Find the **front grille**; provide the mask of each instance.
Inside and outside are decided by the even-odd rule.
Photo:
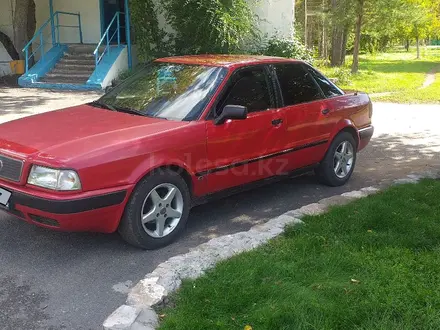
[[[19,182],[21,177],[23,165],[23,161],[18,160],[4,156],[5,155],[0,155],[0,178],[2,178],[17,182]]]

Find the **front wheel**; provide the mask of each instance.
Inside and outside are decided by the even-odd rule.
[[[184,179],[176,172],[169,170],[162,170],[156,172],[142,180],[135,189],[127,205],[118,230],[124,240],[133,245],[145,249],[155,249],[166,246],[172,242],[180,235],[184,228],[188,218],[190,206],[190,193],[187,185]]]
[[[319,167],[315,171],[315,172],[321,182],[330,186],[342,186],[349,180],[354,170],[357,156],[356,151],[356,147],[357,145],[353,136],[347,132],[342,132],[335,137]]]

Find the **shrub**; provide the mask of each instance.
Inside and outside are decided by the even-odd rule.
[[[262,52],[264,55],[298,59],[306,61],[312,64],[313,60],[312,52],[305,47],[299,40],[299,39],[294,36],[291,38],[284,38],[274,37],[269,40],[266,45],[263,49]]]
[[[161,2],[167,21],[176,32],[174,38],[175,54],[223,53],[238,53],[243,52],[247,45],[252,39],[258,38],[258,34],[255,24],[255,17],[250,7],[249,0],[163,0]]]
[[[138,48],[139,58],[143,61],[147,61],[156,58],[168,55],[170,52],[164,40],[166,37],[166,33],[159,27],[158,18],[158,9],[155,5],[153,0],[130,0],[130,4],[135,41]]]

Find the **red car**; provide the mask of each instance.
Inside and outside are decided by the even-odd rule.
[[[372,136],[372,105],[368,96],[362,93],[346,94],[311,66],[301,61],[267,57],[202,55],[159,59],[144,68],[94,102],[25,118],[0,125],[0,208],[30,223],[57,230],[74,231],[119,232],[126,241],[141,248],[152,249],[167,245],[179,235],[186,224],[191,207],[221,193],[234,192],[253,183],[287,174],[297,174],[314,169],[320,180],[329,186],[341,186],[349,180],[356,164],[356,154],[368,144]]]

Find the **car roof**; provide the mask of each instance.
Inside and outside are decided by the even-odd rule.
[[[254,55],[221,55],[208,54],[204,55],[195,55],[179,56],[162,58],[155,61],[158,62],[163,62],[185,64],[204,65],[211,66],[232,67],[232,66],[236,67],[249,65],[270,63],[295,62],[303,62],[298,60],[279,57],[266,56]]]

